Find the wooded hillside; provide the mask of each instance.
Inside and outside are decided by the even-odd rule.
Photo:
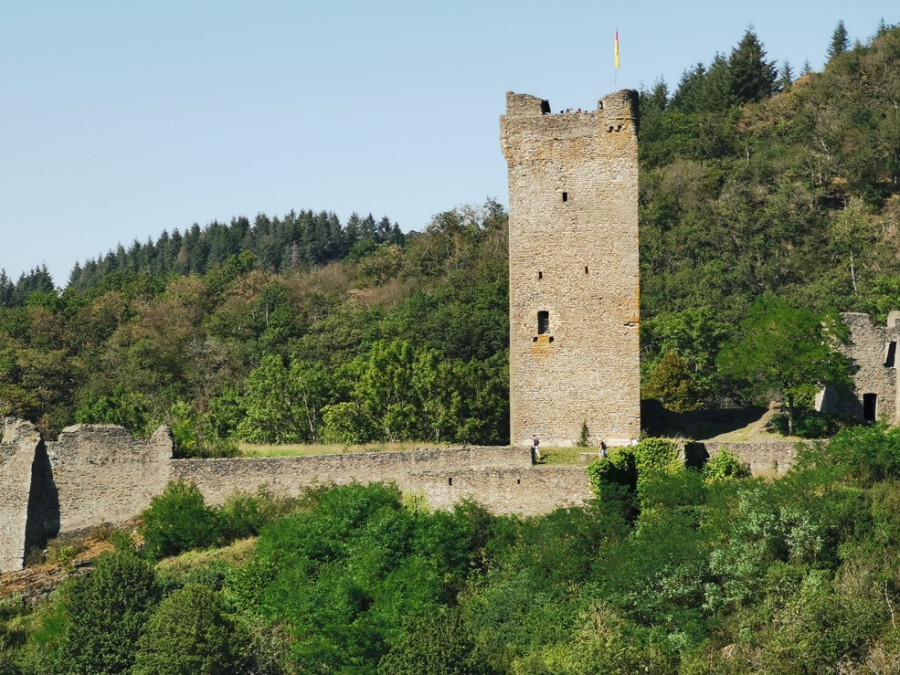
[[[46,270],[39,268],[15,282],[0,273],[0,408],[36,421],[48,435],[73,422],[119,422],[141,435],[164,421],[175,429],[180,453],[226,453],[235,439],[270,442],[361,441],[409,439],[481,443],[507,443],[507,263],[506,214],[490,200],[482,207],[462,207],[438,214],[424,231],[404,234],[388,218],[352,217],[342,224],[333,214],[303,211],[278,218],[261,215],[161,234],[157,241],[123,247],[74,268],[66,290],[57,294]],[[662,81],[641,94],[641,284],[643,393],[675,409],[725,407],[765,396],[716,368],[717,355],[756,299],[768,293],[797,308],[869,311],[880,319],[900,304],[900,241],[900,30],[882,25],[869,43],[850,46],[836,34],[824,73],[807,72],[795,80],[788,65],[776,68],[751,30],[729,54],[688,69],[672,93]]]

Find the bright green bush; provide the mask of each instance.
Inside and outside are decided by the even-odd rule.
[[[749,477],[751,474],[748,464],[740,461],[740,458],[726,448],[722,448],[704,464],[702,472],[707,481],[719,481]]]
[[[262,527],[286,515],[296,507],[296,500],[286,497],[276,496],[263,486],[255,494],[243,493],[233,493],[219,510],[219,514],[224,536],[230,540],[238,539],[258,535]]]
[[[140,531],[144,539],[144,553],[150,558],[156,560],[188,550],[208,547],[221,540],[222,530],[222,522],[216,511],[205,504],[204,497],[195,484],[178,481],[173,481],[167,485],[163,494],[153,498],[150,505],[141,515],[142,523]]]

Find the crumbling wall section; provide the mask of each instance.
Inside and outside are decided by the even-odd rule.
[[[174,447],[170,429],[161,426],[148,441],[134,439],[123,427],[112,425],[76,425],[64,429],[56,442],[47,443],[47,452],[52,470],[52,477],[58,500],[60,532],[75,531],[105,523],[118,524],[140,513],[149,504],[152,497],[161,493],[170,477],[170,462]]]
[[[852,376],[854,391],[840,391],[832,386],[826,386],[817,396],[816,409],[826,412],[837,413],[858,419],[885,421],[892,425],[900,422],[900,397],[897,386],[897,351],[900,338],[900,312],[891,311],[885,326],[874,325],[868,314],[850,312],[841,314],[842,318],[850,330],[851,344],[840,349],[853,360],[859,369]]]
[[[39,433],[34,425],[24,421],[6,418],[3,423],[2,441],[0,441],[0,571],[21,568],[26,554],[26,532],[28,524],[29,495],[32,489],[32,466],[38,446],[41,441]]]
[[[501,468],[440,473],[424,473],[417,476],[415,482],[407,487],[403,492],[421,492],[432,508],[448,509],[464,498],[474,500],[495,514],[517,514],[525,516],[543,515],[557,508],[582,506],[593,497],[586,471],[582,466],[530,466],[520,469]]]
[[[172,459],[173,441],[169,428],[161,427],[150,440],[136,440],[122,427],[110,425],[78,425],[66,428],[55,442],[44,443],[33,424],[19,422],[7,426],[0,452],[0,570],[20,569],[29,545],[42,546],[48,537],[109,523],[118,524],[140,514],[171,480],[194,481],[210,504],[221,504],[235,492],[255,492],[263,487],[275,494],[297,496],[310,486],[376,482],[394,483],[404,493],[421,494],[432,508],[450,508],[461,499],[473,499],[495,513],[542,514],[559,507],[580,505],[592,497],[583,467],[534,467],[529,447],[461,447],[397,452],[261,458]]]

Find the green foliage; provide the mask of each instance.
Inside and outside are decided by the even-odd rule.
[[[295,360],[286,365],[281,356],[273,354],[264,357],[259,367],[250,373],[244,385],[244,392],[241,403],[243,415],[235,430],[242,439],[256,443],[281,443],[316,442],[319,429],[319,415],[328,393],[326,376],[321,366],[300,360]]]
[[[829,441],[800,448],[794,468],[776,481],[752,480],[738,459],[724,450],[700,472],[682,467],[675,444],[658,438],[615,450],[591,469],[602,481],[599,499],[583,507],[563,509],[532,518],[494,516],[476,504],[464,501],[451,511],[430,511],[419,499],[403,503],[395,486],[351,485],[311,493],[304,509],[263,527],[250,561],[237,567],[224,564],[154,577],[149,565],[131,554],[116,554],[121,576],[111,576],[110,556],[60,595],[63,602],[40,607],[34,616],[0,604],[0,636],[11,636],[13,666],[24,673],[120,672],[133,664],[134,672],[237,672],[243,668],[266,672],[475,672],[568,673],[611,672],[756,672],[816,672],[886,668],[900,649],[890,613],[900,598],[896,561],[900,548],[900,500],[896,432],[878,426],[849,429]],[[266,519],[267,495],[237,497],[225,510],[256,529]],[[137,625],[141,638],[117,641],[118,672],[97,659],[114,659],[107,636]],[[155,610],[161,586],[169,593]]]
[[[442,610],[408,618],[403,623],[403,630],[388,652],[379,661],[378,672],[387,675],[417,675],[424,672],[437,675],[474,675],[493,672],[474,655],[475,645],[469,633],[469,628],[457,610]]]
[[[842,479],[864,487],[868,487],[878,482],[900,476],[900,428],[885,429],[882,425],[854,427],[843,431],[834,436],[827,444],[817,444],[803,447],[797,458],[799,466],[806,468],[812,467],[830,471],[838,472]]]
[[[586,421],[583,421],[578,441],[576,442],[576,446],[583,448],[589,447],[590,441],[590,433]]]
[[[142,626],[159,601],[159,594],[152,566],[132,553],[120,552],[101,556],[91,574],[77,579],[68,587],[64,601],[67,622],[61,645],[60,662],[65,672],[90,674],[128,672],[134,661],[136,645]]]
[[[173,481],[167,485],[162,495],[152,498],[150,506],[140,514],[142,522],[140,532],[144,539],[144,554],[154,560],[196,548],[207,548],[221,539],[223,522],[214,509],[207,506],[200,490],[192,483]]]
[[[758,102],[772,95],[775,89],[776,71],[774,65],[765,61],[765,52],[754,32],[748,29],[737,47],[732,50],[729,61],[731,91],[738,103]]]
[[[806,439],[828,438],[856,423],[837,414],[825,413],[804,407],[799,409],[795,409],[795,415],[793,421],[793,434]],[[779,413],[771,417],[769,425],[772,429],[783,435],[790,435],[790,418],[787,413]]]
[[[843,53],[849,48],[849,40],[848,33],[844,24],[843,20],[839,20],[832,35],[828,50],[826,55],[828,62]]]
[[[234,493],[228,498],[219,511],[223,535],[228,539],[238,539],[258,535],[264,526],[286,516],[296,508],[296,500],[286,497],[276,496],[263,486],[255,494],[241,493]]]
[[[739,457],[726,448],[722,448],[703,465],[702,473],[705,479],[710,482],[724,481],[749,477],[751,475],[748,463],[741,462]]]
[[[718,364],[723,371],[746,383],[751,390],[762,396],[778,395],[788,403],[789,429],[792,433],[793,405],[795,396],[812,395],[826,384],[849,388],[853,362],[837,350],[837,346],[848,341],[848,330],[839,317],[832,315],[822,316],[805,309],[795,309],[786,302],[770,295],[763,295],[753,305],[739,328],[738,335],[725,345],[719,355]]]
[[[653,369],[642,391],[643,398],[657,399],[669,410],[676,412],[684,412],[700,408],[702,404],[701,397],[701,391],[688,368],[686,362],[677,353],[670,351],[663,356]]]
[[[248,639],[229,615],[218,593],[203,585],[189,584],[165,597],[148,619],[138,641],[133,674],[209,674],[237,672],[245,657]]]
[[[679,470],[682,465],[679,459],[679,452],[677,444],[673,440],[658,438],[647,438],[640,441],[632,450],[635,457],[635,466],[639,476],[642,472],[663,471],[671,472]]]
[[[404,509],[396,488],[379,485],[362,486],[350,485],[323,493],[320,504],[312,511],[287,517],[263,530],[253,561],[238,573],[230,586],[242,600],[250,600],[270,622],[290,624],[293,644],[289,657],[295,668],[318,670],[325,668],[373,670],[390,649],[388,640],[399,639],[401,624],[411,616],[428,616],[445,604],[452,604],[486,543],[490,515],[472,504],[460,504],[451,513]]]
[[[147,437],[151,433],[148,402],[140,392],[127,391],[124,386],[117,386],[111,395],[100,395],[84,402],[75,414],[75,421],[84,424],[115,424],[123,426],[137,436]]]
[[[15,597],[0,599],[0,673],[12,675],[18,671],[13,669],[12,656],[15,652],[25,645],[28,635],[22,624],[22,620],[29,612],[29,608],[23,599]]]

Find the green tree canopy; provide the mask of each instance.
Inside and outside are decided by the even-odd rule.
[[[795,395],[813,395],[826,384],[849,387],[853,366],[852,361],[836,349],[841,344],[846,344],[849,339],[848,329],[834,312],[823,316],[807,309],[796,309],[785,301],[771,294],[765,294],[754,303],[732,339],[725,344],[719,355],[718,364],[721,370],[743,382],[759,396],[777,395],[788,404],[789,433],[793,433],[793,412]]]

